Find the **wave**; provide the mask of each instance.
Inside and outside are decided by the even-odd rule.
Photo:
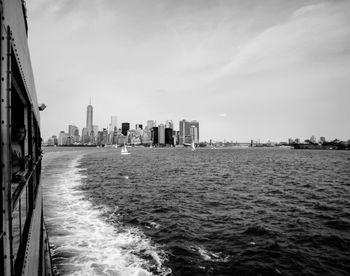
[[[325,225],[329,227],[334,229],[346,231],[350,230],[350,223],[342,219],[338,218],[335,218],[330,220],[326,222],[325,221]]]
[[[268,235],[272,233],[267,229],[262,226],[258,225],[254,225],[249,227],[242,233],[244,234],[256,236]]]
[[[217,262],[221,262],[225,263],[229,261],[229,256],[224,256],[222,252],[217,252],[217,253],[207,250],[202,247],[198,246],[191,246],[191,248],[193,251],[197,251],[205,261]]]
[[[349,183],[348,160],[334,167],[328,165],[335,159],[343,158],[340,152],[278,152],[271,150],[258,153],[254,150],[238,152],[223,150],[217,155],[210,151],[202,151],[190,158],[181,150],[167,150],[155,151],[137,150],[137,160],[125,159],[106,149],[100,149],[84,156],[79,167],[88,169],[76,173],[87,176],[79,186],[72,188],[78,194],[82,192],[85,200],[93,204],[89,208],[96,212],[96,218],[112,230],[111,236],[124,241],[128,238],[132,242],[114,245],[120,249],[122,256],[130,256],[139,262],[133,267],[144,269],[139,273],[150,273],[158,275],[167,271],[165,267],[170,267],[174,275],[349,275],[348,250],[350,243],[349,231],[350,216],[347,183]],[[81,253],[72,250],[62,251],[60,262],[66,262]],[[65,237],[70,233],[70,228],[55,234]],[[70,267],[66,264],[67,272],[81,269],[77,265]],[[268,157],[276,161],[273,166],[263,161]],[[57,170],[57,164],[51,169]]]
[[[172,271],[162,265],[167,259],[166,254],[156,246],[137,228],[121,226],[120,224],[110,223],[103,218],[104,213],[111,212],[104,206],[93,207],[77,187],[82,183],[83,176],[77,166],[82,155],[70,160],[66,169],[47,172],[42,176],[45,187],[45,215],[52,248],[52,258],[55,270],[60,275],[169,275]],[[64,157],[55,161],[62,162],[67,161]]]

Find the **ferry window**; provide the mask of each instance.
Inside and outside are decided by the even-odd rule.
[[[23,185],[26,181],[26,177],[28,173],[28,166],[30,159],[28,152],[28,112],[25,104],[26,100],[22,92],[24,88],[19,85],[20,81],[18,81],[18,75],[15,74],[16,71],[14,67],[14,73],[11,80],[12,87],[11,100],[11,142],[12,180],[11,191],[12,189],[13,197],[17,194]],[[17,199],[13,198],[15,200]]]
[[[27,130],[22,118],[18,116],[22,113],[23,116],[23,112],[16,112],[16,110],[22,105],[17,101],[15,96],[15,101],[12,101],[12,105],[13,109],[12,110],[14,117],[12,121],[11,138],[11,144],[12,178],[12,192],[15,192],[18,187],[21,184],[25,183],[26,175],[27,164],[27,160],[25,156],[25,148],[26,134]]]
[[[21,267],[25,250],[24,248],[27,238],[31,213],[32,180],[27,181],[30,174],[31,165],[30,164],[31,160],[30,153],[32,149],[31,140],[32,131],[31,116],[31,107],[22,78],[20,71],[19,71],[15,57],[12,54],[11,65],[11,93],[10,97],[11,113],[10,117],[11,123],[11,177],[12,205],[13,209],[12,214],[12,254],[15,259],[14,268]]]

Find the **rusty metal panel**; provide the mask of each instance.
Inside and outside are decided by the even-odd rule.
[[[13,49],[15,57],[16,57],[21,74],[23,82],[27,90],[28,95],[31,101],[37,121],[40,122],[39,112],[37,102],[37,97],[33,74],[30,56],[27,39],[27,34],[26,27],[27,29],[26,21],[24,13],[23,4],[22,0],[2,0],[3,2],[4,14],[3,25],[5,28],[10,27],[11,42]]]

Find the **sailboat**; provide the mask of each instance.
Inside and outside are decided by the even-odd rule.
[[[194,151],[195,151],[195,146],[194,141],[192,141],[191,146],[191,150]]]
[[[129,155],[130,154],[127,149],[126,146],[127,145],[124,145],[121,150],[121,154],[124,155]]]

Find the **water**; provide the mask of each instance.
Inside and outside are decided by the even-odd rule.
[[[45,153],[43,171],[45,216],[53,252],[53,262],[57,275],[350,275],[350,151],[308,151],[273,149],[199,149],[194,152],[184,148],[154,149],[132,148],[130,156],[121,156],[118,149],[90,149]]]

